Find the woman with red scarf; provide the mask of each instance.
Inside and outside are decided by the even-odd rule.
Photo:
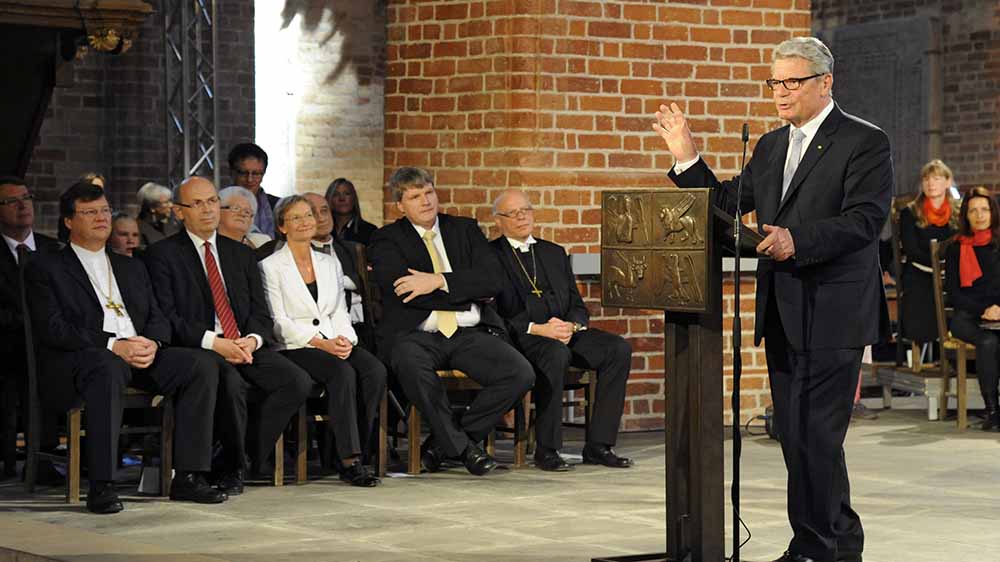
[[[951,170],[940,160],[935,159],[925,164],[921,170],[921,193],[900,214],[900,232],[903,254],[905,258],[900,294],[900,329],[902,337],[912,342],[921,343],[934,341],[938,337],[935,318],[930,253],[930,240],[935,239],[942,241],[951,237],[958,228],[958,200],[950,194],[953,178]]]
[[[987,323],[1000,322],[1000,208],[992,194],[984,187],[976,187],[969,191],[963,199],[960,211],[959,229],[955,243],[948,248],[946,258],[946,291],[955,310],[950,327],[953,335],[976,346],[976,371],[986,408],[986,416],[981,429],[1000,431],[1000,405],[998,401],[998,388],[1000,331],[994,329]]]

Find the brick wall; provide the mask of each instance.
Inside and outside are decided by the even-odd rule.
[[[285,193],[310,191],[324,193],[331,181],[338,177],[349,178],[357,188],[364,218],[375,224],[381,224],[382,214],[383,99],[385,31],[385,10],[372,2],[338,3],[336,9],[317,9],[316,5],[288,2],[282,10],[277,6],[259,8],[257,22],[259,36],[269,43],[258,50],[258,60],[270,63],[258,66],[257,84],[278,83],[284,96],[287,90],[295,97],[295,131],[288,152],[294,155],[295,188],[286,188]],[[273,155],[273,140],[264,135],[258,141]],[[272,40],[270,33],[277,33],[280,44],[290,43],[289,53],[284,52]],[[258,122],[270,119],[275,111],[258,114]],[[269,187],[281,179],[268,174]],[[271,27],[266,35],[260,26]],[[287,57],[295,68],[290,72]]]
[[[963,187],[983,185],[1000,190],[1000,71],[1000,4],[994,0],[876,0],[870,1],[812,0],[813,29],[818,31],[843,25],[876,22],[923,15],[935,16],[941,19],[942,45],[942,152],[939,156],[953,169],[957,183]]]
[[[754,138],[779,124],[762,81],[769,75],[770,49],[784,38],[809,33],[810,17],[808,0],[711,0],[698,3],[540,0],[436,1],[395,0],[388,3],[387,77],[385,87],[385,174],[404,164],[432,169],[445,211],[479,218],[493,235],[489,205],[502,188],[518,187],[530,192],[542,236],[567,246],[571,252],[598,253],[601,190],[669,187],[665,173],[673,163],[659,138],[650,131],[651,116],[661,102],[676,101],[688,114],[707,161],[722,177],[738,169],[740,127],[748,120]],[[596,326],[627,335],[635,351],[624,428],[662,428],[663,394],[663,317],[661,312],[601,309],[599,282],[580,283]],[[748,297],[741,308],[750,313],[744,324],[744,418],[760,413],[768,401],[763,353],[751,347],[753,299]],[[387,193],[386,217],[397,216]],[[743,282],[745,294],[753,294],[753,281]],[[731,326],[731,311],[724,324]]]
[[[134,192],[146,181],[166,182],[164,139],[162,16],[159,10],[145,21],[131,50],[119,57],[92,52],[73,64],[71,85],[56,89],[40,133],[26,179],[37,195],[38,230],[54,234],[58,215],[57,202],[59,193],[75,181],[83,172],[98,171],[107,177],[111,203],[117,208],[134,209]],[[220,144],[224,156],[232,144],[253,138],[254,110],[253,63],[253,3],[234,0],[218,0],[219,54],[217,78],[220,110],[219,123]]]

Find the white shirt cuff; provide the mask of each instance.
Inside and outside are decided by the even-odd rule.
[[[441,290],[446,291],[444,292],[449,292],[447,277],[443,274],[441,274],[443,281],[443,286],[442,284]]]
[[[536,324],[533,322],[529,322],[528,327],[526,333],[530,335],[531,333],[531,328]]]
[[[107,348],[108,350],[113,352],[113,348],[114,344],[117,340],[117,338],[115,337],[111,337],[110,339],[109,337],[107,344]]]
[[[256,334],[250,334],[246,337],[253,337],[257,344],[255,351],[260,349],[262,347],[263,343],[262,337]]]
[[[342,276],[342,281],[345,289],[352,291],[357,291],[357,286],[352,279],[348,275]]]
[[[675,174],[679,175],[687,170],[697,163],[700,159],[700,155],[697,155],[695,158],[684,162],[676,162],[673,168]]]
[[[201,341],[201,345],[202,349],[213,350],[214,346],[214,342],[217,336],[215,332],[211,331],[206,331]]]

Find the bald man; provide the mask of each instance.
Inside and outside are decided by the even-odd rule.
[[[275,442],[299,407],[307,398],[313,384],[308,373],[269,347],[273,344],[273,328],[254,252],[247,246],[217,234],[220,215],[220,202],[215,185],[205,178],[191,177],[177,188],[174,200],[184,225],[184,230],[150,247],[147,259],[160,306],[171,323],[175,345],[211,350],[219,366],[222,383],[217,425],[223,425],[228,431],[220,434],[226,455],[217,472],[219,486],[231,495],[242,492],[244,476],[244,439],[247,428],[247,411],[244,380],[264,394],[251,439],[252,472],[262,474],[270,471],[267,460]]]
[[[631,347],[622,337],[589,327],[589,313],[578,291],[569,259],[564,248],[554,243],[532,237],[534,222],[533,206],[527,196],[519,190],[506,190],[498,197],[492,208],[502,236],[490,242],[506,272],[503,292],[496,299],[497,306],[517,347],[535,368],[536,381],[533,393],[537,411],[536,424],[537,447],[535,454],[536,467],[548,471],[565,471],[573,468],[558,455],[562,444],[561,426],[563,382],[568,366],[595,369],[599,376],[590,430],[582,454],[585,463],[621,468],[631,467],[632,460],[617,455],[614,449],[622,413],[631,361]]]

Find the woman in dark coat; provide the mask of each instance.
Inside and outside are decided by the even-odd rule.
[[[953,336],[976,346],[976,371],[986,408],[985,420],[982,425],[982,430],[1000,430],[1000,405],[998,401],[998,378],[1000,374],[1000,355],[998,351],[1000,337],[1000,208],[991,193],[985,187],[975,187],[967,193],[961,205],[959,229],[956,240],[946,251],[946,288],[951,304],[955,310],[950,327]]]
[[[955,233],[959,221],[958,202],[950,193],[953,178],[951,170],[940,160],[931,160],[921,170],[921,194],[900,213],[900,232],[903,254],[906,260],[903,273],[901,308],[901,333],[904,338],[917,343],[931,342],[938,338],[934,304],[930,254],[930,242],[933,238],[943,242]]]
[[[345,178],[337,178],[329,185],[325,195],[333,216],[335,223],[333,234],[337,239],[359,243],[367,246],[371,236],[377,228],[375,225],[364,220],[361,215],[360,205],[354,184]]]

